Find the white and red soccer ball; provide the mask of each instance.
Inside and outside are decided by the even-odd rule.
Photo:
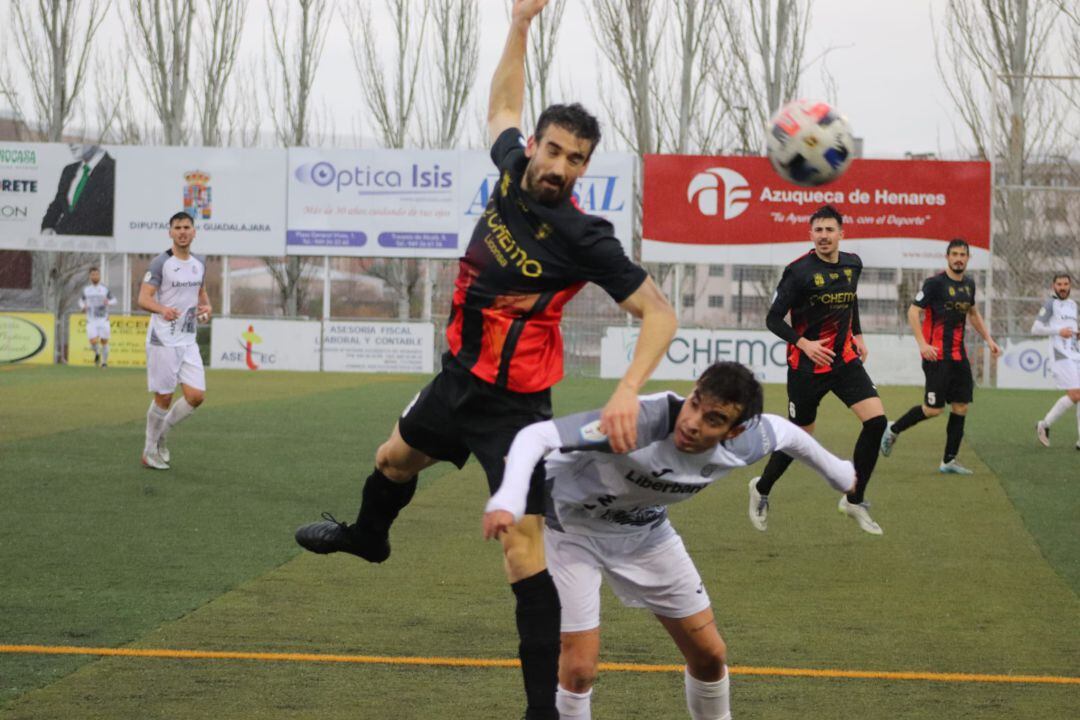
[[[855,145],[850,126],[846,118],[827,103],[814,100],[795,100],[784,105],[769,122],[766,141],[767,155],[774,169],[782,178],[797,185],[808,186],[821,185],[835,180],[847,170],[854,156]]]

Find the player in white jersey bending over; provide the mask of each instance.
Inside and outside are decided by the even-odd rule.
[[[118,303],[107,287],[100,282],[101,278],[100,270],[96,266],[89,269],[90,283],[83,288],[79,301],[79,308],[86,312],[86,333],[94,355],[94,363],[103,368],[107,367],[109,349],[108,345],[111,334],[108,311],[108,307]]]
[[[1050,336],[1051,368],[1057,387],[1066,392],[1036,425],[1037,439],[1044,446],[1050,447],[1049,431],[1051,425],[1072,407],[1076,406],[1078,429],[1080,435],[1080,361],[1080,345],[1078,341],[1078,310],[1076,301],[1071,299],[1071,276],[1065,273],[1057,273],[1052,280],[1052,295],[1038,313],[1031,329],[1032,334]],[[1075,447],[1080,451],[1080,438]]]
[[[523,516],[532,468],[544,458],[547,479],[546,554],[562,605],[561,646],[557,708],[563,720],[591,717],[590,698],[599,663],[600,583],[605,576],[625,605],[651,609],[686,658],[685,693],[690,715],[695,720],[725,720],[731,718],[725,644],[719,633],[700,575],[668,518],[665,506],[691,498],[732,469],[748,466],[780,450],[816,469],[837,491],[849,492],[855,484],[855,466],[828,453],[810,435],[782,417],[762,414],[763,392],[750,370],[738,363],[720,362],[708,367],[687,399],[670,392],[640,397],[637,447],[626,454],[614,454],[598,429],[600,410],[533,424],[519,432],[508,455],[503,485],[487,504],[482,526],[485,538],[495,538]]]
[[[148,411],[142,464],[153,469],[169,469],[170,455],[165,443],[167,433],[176,425],[190,416],[205,398],[205,371],[196,341],[196,322],[208,322],[212,309],[204,287],[205,261],[189,252],[196,233],[192,218],[182,211],[170,217],[168,230],[173,246],[153,260],[140,288],[138,303],[141,308],[152,313],[146,340],[148,388],[154,395]],[[175,389],[179,382],[183,395],[170,409]]]

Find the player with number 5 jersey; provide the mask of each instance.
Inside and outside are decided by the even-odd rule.
[[[148,388],[154,395],[148,413],[142,462],[145,467],[161,470],[169,469],[170,452],[166,446],[166,436],[173,427],[190,416],[205,398],[205,371],[196,341],[196,323],[207,320],[212,309],[204,286],[205,262],[189,250],[196,233],[192,219],[187,213],[178,212],[169,219],[169,233],[173,246],[152,261],[141,286],[138,301],[139,307],[152,313],[148,328],[146,341]],[[177,383],[182,387],[183,397],[173,406],[173,396]]]

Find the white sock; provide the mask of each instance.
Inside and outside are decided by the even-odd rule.
[[[144,453],[150,451],[156,447],[158,439],[161,434],[167,415],[167,411],[161,408],[152,399],[147,415],[147,424],[146,429]]]
[[[161,433],[162,437],[178,424],[189,417],[196,409],[188,403],[184,397],[181,397],[172,407],[165,418]]]
[[[1058,419],[1074,404],[1067,394],[1059,398],[1043,419],[1043,423],[1048,426],[1052,425]]]
[[[109,351],[109,344],[103,344],[101,350],[101,360],[103,364],[107,363],[108,359]]]
[[[731,720],[729,689],[729,674],[725,666],[725,674],[721,680],[713,682],[705,682],[692,677],[688,671],[684,671],[685,690],[688,709],[693,720]]]
[[[556,707],[562,720],[591,720],[591,699],[592,689],[580,694],[571,692],[558,685],[556,699]]]
[[[1077,446],[1080,447],[1080,402],[1076,406],[1077,423],[1078,429],[1078,441]]]

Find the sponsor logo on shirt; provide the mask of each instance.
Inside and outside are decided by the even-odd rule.
[[[584,426],[580,429],[580,433],[583,440],[590,443],[600,443],[607,440],[607,436],[599,430],[600,420],[598,419]]]

